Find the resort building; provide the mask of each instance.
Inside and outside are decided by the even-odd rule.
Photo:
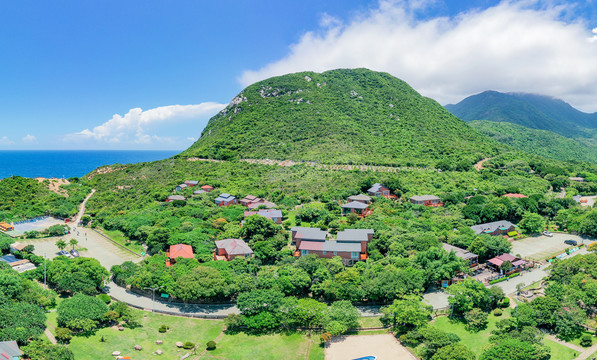
[[[224,260],[229,261],[237,257],[251,257],[253,254],[253,252],[243,239],[225,239],[223,240],[215,241],[216,251],[214,257],[215,260]]]
[[[469,267],[474,267],[478,265],[478,255],[470,252],[464,249],[445,243],[442,244],[443,249],[449,252],[453,252],[457,255],[456,256],[467,261],[469,265]]]
[[[171,245],[167,253],[168,259],[166,265],[171,267],[175,262],[177,258],[187,258],[194,259],[194,254],[191,246],[184,244],[178,244],[174,245]]]
[[[267,218],[271,220],[277,224],[281,224],[282,222],[282,214],[281,210],[273,209],[261,209],[257,211],[245,211],[244,214],[244,218],[247,218],[248,216],[257,215]]]
[[[428,206],[434,207],[437,206],[443,206],[443,203],[442,203],[440,198],[434,195],[422,195],[420,196],[417,195],[410,197],[409,200],[412,204]]]
[[[221,195],[214,200],[216,205],[221,206],[228,206],[233,205],[238,203],[238,202],[237,198],[231,195],[226,193],[222,193]]]
[[[168,198],[164,201],[168,202],[177,201],[186,201],[186,198],[184,196],[178,195],[170,195],[172,196],[168,196]]]
[[[3,231],[9,231],[14,230],[14,226],[6,222],[0,222],[0,230]]]
[[[294,256],[298,257],[313,254],[323,258],[331,258],[335,256],[340,256],[344,264],[351,265],[358,261],[367,260],[367,244],[372,239],[374,232],[372,229],[348,229],[337,234],[336,240],[326,240],[326,233],[316,228],[293,228],[293,239],[296,244],[296,249]]]
[[[372,196],[379,196],[390,197],[390,190],[386,187],[379,183],[377,183],[367,190],[368,194]]]
[[[201,189],[205,191],[206,192],[210,192],[215,188],[209,185],[204,185],[200,187],[202,188]]]
[[[244,206],[248,206],[251,204],[260,203],[264,201],[262,199],[252,195],[247,195],[242,199],[240,200],[240,204]]]
[[[366,204],[370,204],[371,202],[371,197],[368,196],[363,194],[361,194],[357,195],[349,196],[348,199],[349,202],[360,202]]]
[[[185,181],[185,184],[190,187],[193,187],[198,185],[199,181],[192,180],[189,180]]]
[[[354,213],[361,216],[365,216],[369,214],[368,208],[368,204],[361,202],[356,201],[352,201],[348,203],[341,206],[342,210],[342,214],[343,216],[349,214]]]
[[[0,341],[0,360],[19,360],[23,354],[18,345],[16,341]]]
[[[516,230],[516,225],[515,225],[508,221],[502,220],[503,221],[498,221],[471,226],[471,230],[472,228],[476,234],[488,234],[493,236],[502,235],[506,235],[511,237],[519,234]]]

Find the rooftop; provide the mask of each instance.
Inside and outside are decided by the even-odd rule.
[[[477,235],[485,232],[492,232],[498,229],[506,230],[507,229],[511,227],[516,226],[510,222],[505,220],[500,220],[502,221],[498,221],[487,223],[471,226],[471,229],[473,229]]]
[[[240,255],[253,254],[253,252],[243,239],[226,239],[222,240],[219,240],[214,243],[218,249],[224,249],[228,255]]]
[[[443,243],[442,246],[446,251],[451,252],[455,252],[457,256],[463,259],[470,260],[468,259],[476,258],[479,256],[464,249],[445,243]]]
[[[356,201],[352,201],[348,203],[341,206],[342,208],[353,209],[364,209],[368,208],[368,205],[361,202]]]
[[[358,194],[360,195],[356,195],[350,196],[349,195],[348,200],[353,201],[370,201],[371,199],[372,198],[368,196],[363,194]]]
[[[368,192],[373,192],[371,193],[379,192],[382,187],[386,188],[385,187],[385,186],[379,183],[375,183],[372,187],[368,189]]]
[[[426,201],[435,200],[439,200],[441,199],[437,196],[433,195],[417,195],[410,197],[411,200],[418,201]]]
[[[318,228],[300,227],[292,227],[290,231],[296,232],[295,238],[298,238],[308,240],[317,240],[322,241],[326,239],[327,233]]]
[[[374,229],[347,229],[337,233],[337,241],[342,242],[357,242],[368,241],[368,236],[374,234]]]
[[[175,245],[171,245],[169,250],[170,254],[170,258],[175,259],[179,257],[188,258],[194,258],[194,256],[192,248],[190,245],[182,244],[177,244]]]

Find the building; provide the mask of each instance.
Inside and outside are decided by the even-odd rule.
[[[221,195],[214,200],[216,205],[221,206],[228,206],[233,205],[238,203],[238,202],[237,198],[231,195],[226,193],[222,193]]]
[[[569,180],[572,181],[580,182],[584,182],[584,178],[580,177],[570,177]]]
[[[529,263],[510,254],[502,254],[487,261],[487,265],[491,267],[495,271],[502,273],[509,274],[514,272],[518,272],[530,265]],[[507,261],[508,261],[512,264],[511,268],[506,270],[502,269],[502,264]]]
[[[200,189],[199,190],[195,190],[193,193],[193,195],[199,195],[204,193],[208,193],[204,190]]]
[[[264,208],[271,209],[275,208],[278,206],[276,204],[268,201],[263,201],[261,202],[248,204],[248,208],[252,210],[260,208]]]
[[[244,240],[238,239],[225,239],[223,240],[215,241],[216,248],[216,252],[214,256],[214,260],[224,260],[229,261],[237,257],[251,257],[253,254],[253,252]]]
[[[3,231],[9,231],[14,230],[14,226],[6,222],[0,222],[0,230]]]
[[[206,192],[210,192],[215,188],[209,185],[204,185],[200,187],[202,188],[201,189],[205,191]]]
[[[352,201],[348,203],[341,206],[342,210],[342,215],[346,215],[352,213],[359,214],[357,215],[365,216],[369,214],[368,209],[368,204],[361,202],[356,201]]]
[[[264,201],[262,199],[252,195],[247,195],[242,199],[240,200],[240,204],[244,206],[248,206],[251,204],[260,203]]]
[[[443,249],[449,252],[453,252],[457,255],[456,256],[462,259],[463,259],[469,263],[469,267],[474,267],[478,265],[478,255],[470,252],[464,249],[444,243],[442,245]]]
[[[187,186],[192,187],[197,186],[199,182],[200,181],[191,180],[187,180],[184,182]]]
[[[477,234],[488,234],[493,236],[502,235],[515,236],[519,234],[516,230],[516,225],[515,225],[508,221],[503,220],[501,221],[497,221],[489,223],[482,224],[471,226],[471,227],[475,232]]]
[[[11,243],[10,248],[11,252],[20,251],[21,251],[28,245],[24,244],[17,242],[16,242],[12,244]]]
[[[37,267],[27,259],[17,259],[14,255],[10,254],[9,255],[5,255],[1,257],[0,258],[0,262],[4,262],[8,264],[13,269],[20,273],[30,270],[36,269]]]
[[[293,238],[296,243],[296,249],[294,256],[298,257],[313,254],[323,258],[331,258],[335,256],[340,256],[346,265],[353,265],[355,262],[367,259],[367,244],[372,239],[374,232],[372,229],[349,229],[338,233],[336,240],[330,240],[326,239],[326,233],[317,228],[292,228]]]
[[[516,198],[528,198],[528,196],[522,194],[516,193],[508,193],[504,195],[503,196],[503,197]]]
[[[440,198],[434,195],[417,195],[410,197],[409,200],[412,204],[428,206],[443,206],[443,203],[442,203]]]
[[[180,184],[176,186],[175,191],[177,191],[177,192],[182,190],[183,189],[187,188],[189,186],[185,183],[181,184]]]
[[[23,354],[18,345],[16,341],[0,341],[0,360],[19,360]]]
[[[186,198],[184,196],[178,195],[170,195],[172,196],[168,196],[168,198],[164,201],[168,202],[177,201],[186,201]]]
[[[368,194],[372,196],[379,196],[390,197],[390,190],[382,184],[377,183],[367,190]]]
[[[348,199],[349,202],[360,202],[366,204],[370,204],[371,202],[371,197],[368,196],[363,194],[361,194],[357,195],[349,196]]]
[[[183,258],[187,258],[194,259],[194,254],[191,246],[184,244],[177,244],[175,245],[171,245],[167,253],[168,259],[166,265],[171,267],[175,263],[176,259],[180,257]]]
[[[282,222],[282,218],[283,218],[281,210],[273,209],[261,209],[257,211],[245,211],[244,214],[244,218],[247,218],[248,216],[257,215],[262,216],[271,220],[277,224],[281,224]]]

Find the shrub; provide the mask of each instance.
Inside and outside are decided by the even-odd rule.
[[[477,308],[475,308],[467,312],[466,312],[464,316],[467,323],[467,330],[472,331],[479,331],[487,327],[488,319],[488,314]]]
[[[214,341],[208,341],[206,345],[207,350],[215,350],[216,348],[216,342]]]
[[[109,295],[103,293],[96,296],[101,300],[107,305],[109,305],[111,303],[111,299]]]
[[[165,325],[161,325],[158,330],[160,333],[164,333],[168,331],[170,328],[169,326]]]
[[[188,341],[183,344],[183,348],[188,350],[194,348],[195,346],[196,345],[192,342]]]
[[[68,343],[72,338],[72,332],[69,328],[58,327],[55,332],[55,336],[58,341],[62,343]]]
[[[508,308],[510,305],[510,299],[507,297],[504,298],[504,299],[500,301],[498,305],[499,305],[500,308]]]
[[[493,311],[493,315],[497,317],[500,316],[502,316],[503,313],[502,310],[498,309],[496,309]]]
[[[588,347],[592,346],[592,336],[588,334],[584,334],[581,338],[580,345],[584,347]]]

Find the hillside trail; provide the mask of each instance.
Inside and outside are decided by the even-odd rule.
[[[89,199],[96,191],[96,189],[92,189],[91,193],[88,195],[86,197],[80,205],[79,210],[79,211],[73,222],[76,226],[81,219],[85,212],[85,209],[86,203]]]
[[[485,158],[481,160],[474,165],[474,168],[478,171],[482,170],[484,168],[483,165],[483,164],[491,159],[492,158]]]

